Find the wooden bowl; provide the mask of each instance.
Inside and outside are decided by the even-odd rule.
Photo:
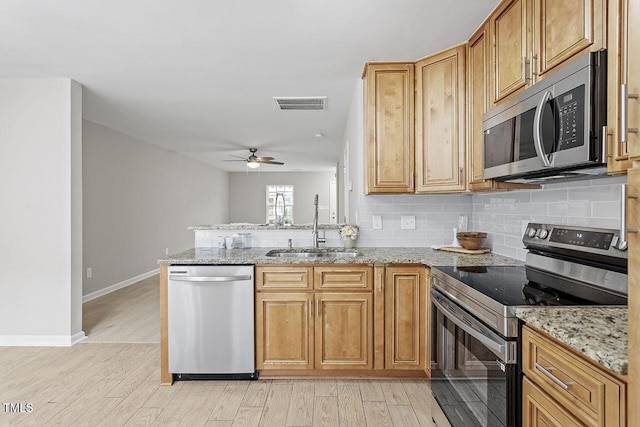
[[[476,250],[481,248],[488,234],[484,232],[456,232],[456,237],[460,245],[465,249],[472,250]]]

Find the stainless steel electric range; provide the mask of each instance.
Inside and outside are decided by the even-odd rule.
[[[627,261],[626,242],[622,241],[618,230],[529,223],[522,241],[528,250],[525,266],[432,267],[432,393],[452,426],[521,426],[521,361],[519,336],[521,327],[514,313],[517,307],[536,306],[627,305]]]

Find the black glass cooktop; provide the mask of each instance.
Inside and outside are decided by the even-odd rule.
[[[445,266],[431,267],[440,271],[506,306],[525,306],[532,305],[539,306],[543,305],[554,306],[589,305],[624,305],[628,302],[621,297],[585,287],[568,280],[563,280],[524,266],[453,267]]]

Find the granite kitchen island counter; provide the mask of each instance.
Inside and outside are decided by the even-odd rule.
[[[536,307],[532,308],[516,308],[516,316],[531,326],[544,332],[590,359],[621,375],[627,375],[628,359],[627,318],[627,307]]]
[[[361,255],[356,257],[342,258],[291,258],[269,257],[265,254],[273,249],[284,249],[280,248],[255,247],[250,249],[238,249],[194,248],[159,260],[158,264],[181,265],[193,264],[199,265],[246,264],[420,264],[428,266],[478,266],[501,265],[522,265],[521,261],[495,254],[468,255],[434,250],[430,248],[355,248]]]

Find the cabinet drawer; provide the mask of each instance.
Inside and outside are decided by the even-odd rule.
[[[335,289],[336,290],[372,290],[372,267],[366,266],[346,266],[342,267],[330,266],[321,266],[315,267],[314,280],[316,289],[327,290]]]
[[[256,266],[256,290],[289,290],[293,289],[300,290],[313,290],[313,267],[307,267],[296,265],[279,265],[275,266]]]
[[[545,390],[548,395],[563,406],[583,423],[594,426],[617,425],[624,419],[622,413],[624,402],[625,386],[601,370],[594,364],[578,356],[563,346],[525,326],[523,330],[523,366],[524,374],[533,382]]]
[[[533,426],[566,427],[580,426],[582,424],[555,402],[545,393],[537,387],[526,378],[523,381],[523,413],[522,426]]]

